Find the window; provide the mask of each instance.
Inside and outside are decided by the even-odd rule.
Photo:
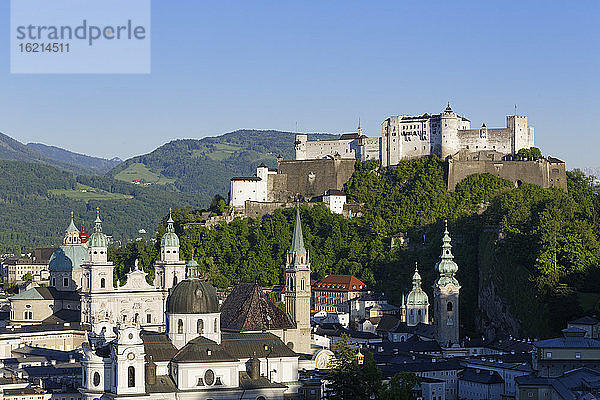
[[[137,323],[139,318],[139,314],[137,313],[135,313],[134,317],[133,322]]]
[[[96,371],[93,376],[93,382],[94,386],[98,386],[100,383],[100,374]]]
[[[214,322],[214,331],[215,333],[218,332],[219,328],[218,323],[218,319],[215,319]]]
[[[105,278],[101,278],[100,282],[100,286],[101,288],[105,288]]]
[[[214,373],[211,369],[207,369],[204,375],[204,381],[206,385],[211,386],[213,385],[215,381],[215,377]]]
[[[546,358],[550,359],[552,358],[552,354],[551,352],[547,352],[546,354]]]
[[[581,353],[580,352],[576,352],[575,354],[575,358],[578,359],[582,358],[581,357]]]
[[[135,369],[133,366],[129,366],[128,369],[128,387],[135,387]]]
[[[25,311],[24,314],[24,319],[27,320],[31,320],[33,319],[33,315],[32,311]]]
[[[148,324],[152,323],[152,315],[151,313],[147,313],[146,319],[146,323]]]
[[[305,290],[305,280],[303,279],[301,279],[301,289],[302,291]]]
[[[183,334],[183,320],[181,319],[178,320],[177,333],[179,334]]]
[[[447,305],[447,310],[448,312],[452,312],[453,310],[453,306],[452,302],[448,302]]]
[[[177,278],[175,275],[173,278],[173,287],[177,285]]]
[[[66,276],[64,279],[63,277],[63,286],[68,287],[69,285],[69,280]]]
[[[202,319],[198,319],[197,322],[197,333],[199,334],[203,334],[204,328],[204,323]]]

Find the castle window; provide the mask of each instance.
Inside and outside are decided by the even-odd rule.
[[[135,387],[135,369],[133,366],[129,366],[128,369],[128,387]]]
[[[178,320],[177,333],[179,334],[183,334],[183,320],[181,319]]]
[[[453,306],[452,302],[448,302],[447,305],[447,310],[448,312],[452,312],[453,310]]]
[[[66,276],[64,279],[63,277],[63,286],[68,287],[69,285],[69,280]]]
[[[197,333],[199,334],[203,334],[204,328],[204,323],[202,319],[198,319],[197,322]]]
[[[152,317],[151,313],[148,313],[147,316],[146,321],[148,324],[152,323]]]
[[[105,278],[101,278],[100,282],[100,286],[101,288],[105,288]]]

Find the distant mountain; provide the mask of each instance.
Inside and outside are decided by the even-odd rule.
[[[58,161],[91,169],[96,170],[98,173],[103,174],[120,164],[123,161],[117,157],[110,159],[99,158],[73,152],[64,149],[59,147],[47,145],[40,143],[27,143],[28,147],[35,150],[45,156]]]
[[[51,158],[44,155],[38,151],[0,132],[0,160],[4,160],[25,161],[46,164],[63,170],[72,172],[75,174],[97,174],[98,172],[90,168],[72,164]]]
[[[144,184],[166,185],[182,192],[193,193],[202,197],[211,197],[218,193],[226,198],[229,191],[230,179],[235,176],[253,176],[259,164],[264,163],[270,167],[275,168],[277,164],[276,159],[279,154],[286,159],[294,159],[294,143],[296,133],[270,130],[239,130],[216,137],[209,137],[201,139],[182,139],[169,142],[150,153],[126,160],[107,174],[119,180]],[[338,135],[320,134],[309,134],[309,140],[319,139],[324,140],[338,138]]]

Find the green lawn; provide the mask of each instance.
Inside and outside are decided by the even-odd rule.
[[[140,163],[133,163],[113,177],[116,179],[127,182],[132,182],[139,179],[142,183],[151,183],[155,184],[162,185],[175,182],[175,180],[150,171],[144,164]]]
[[[84,185],[78,183],[76,189],[72,190],[68,189],[51,189],[50,191],[53,195],[58,196],[63,195],[67,197],[72,199],[84,201],[95,200],[111,200],[132,199],[134,196],[117,193],[112,193],[102,190],[94,188]]]
[[[239,145],[234,145],[222,143],[214,144],[215,150],[206,154],[207,158],[215,161],[219,161],[223,160],[240,151],[244,149],[244,147]]]

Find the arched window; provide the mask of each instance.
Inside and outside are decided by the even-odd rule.
[[[197,322],[197,333],[199,334],[203,334],[204,332],[204,323],[202,319],[198,319]]]
[[[448,312],[452,312],[453,310],[453,306],[452,302],[449,301],[447,304],[447,310]]]
[[[301,290],[304,291],[305,289],[305,280],[303,279],[301,279]]]
[[[101,288],[105,288],[105,278],[101,278],[100,282],[100,286]]]
[[[137,313],[135,313],[133,321],[135,323],[137,323],[139,318],[139,314]]]
[[[217,333],[219,329],[218,323],[218,319],[215,319],[214,322],[214,332]]]
[[[178,320],[178,324],[177,333],[179,334],[183,334],[183,320],[181,319]]]
[[[53,276],[51,286],[55,287],[56,285],[56,280]]]
[[[133,366],[129,366],[128,369],[128,387],[135,387],[135,369]]]
[[[151,313],[147,313],[146,323],[148,324],[152,323],[152,315]]]
[[[177,285],[177,276],[174,276],[173,279],[173,287]]]
[[[33,315],[32,311],[25,311],[24,314],[24,319],[27,320],[31,320],[33,319]]]

